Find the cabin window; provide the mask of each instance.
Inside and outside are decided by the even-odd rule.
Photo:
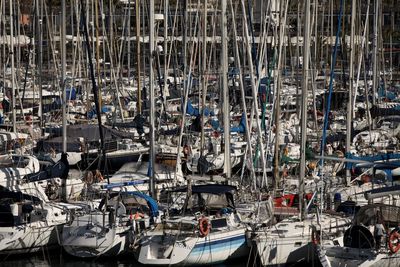
[[[274,230],[272,231],[271,232],[271,233],[278,234],[283,234],[288,232],[288,230]]]
[[[303,242],[295,242],[294,246],[297,247],[301,247],[302,243]]]
[[[222,218],[220,219],[216,219],[211,221],[211,226],[213,229],[227,227],[227,223],[226,218]]]

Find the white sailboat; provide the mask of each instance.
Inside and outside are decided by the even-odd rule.
[[[0,207],[1,211],[0,226],[0,254],[3,255],[29,253],[38,251],[43,247],[58,246],[58,232],[62,226],[68,219],[68,213],[64,206],[58,205],[44,201],[34,196],[19,192],[11,191],[1,188],[0,196],[1,202]]]
[[[179,265],[187,265],[214,264],[241,257],[248,255],[249,251],[245,235],[246,229],[246,225],[241,222],[240,215],[236,212],[233,200],[233,192],[236,187],[225,185],[197,185],[190,188],[179,188],[172,191],[176,193],[190,192],[187,197],[186,206],[182,209],[180,214],[174,215],[170,214],[168,218],[157,224],[155,228],[142,235],[140,239],[139,247],[135,254],[139,263],[147,265],[160,265],[164,266]]]
[[[400,213],[400,207],[386,204],[370,204],[361,208],[354,219],[351,227],[347,229],[342,240],[335,242],[321,243],[317,248],[318,255],[323,266],[337,267],[344,266],[353,267],[360,266],[364,267],[371,266],[399,266],[400,262],[400,254],[398,254],[399,246],[399,235],[398,220]],[[378,229],[383,230],[380,234]]]
[[[120,254],[127,250],[128,245],[134,245],[136,235],[150,226],[151,223],[156,221],[158,216],[158,207],[155,201],[148,196],[139,192],[125,191],[119,192],[109,192],[101,201],[97,209],[83,215],[79,215],[73,218],[68,224],[64,225],[61,238],[61,244],[67,253],[74,256],[84,258],[103,256],[115,256]]]
[[[350,219],[339,215],[335,216],[328,214],[324,214],[321,216],[317,214],[309,214],[304,220],[300,220],[297,216],[286,219],[266,229],[260,229],[254,232],[256,234],[255,241],[262,266],[285,266],[288,264],[294,264],[302,262],[313,262],[316,256],[312,247],[314,242],[320,242],[320,236],[323,239],[333,239],[342,234],[351,221]],[[318,229],[314,227],[318,224]]]

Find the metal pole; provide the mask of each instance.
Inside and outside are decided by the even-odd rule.
[[[231,168],[230,145],[230,116],[229,112],[230,108],[229,100],[228,77],[227,78],[228,70],[228,58],[227,35],[227,13],[226,11],[227,5],[226,1],[221,1],[222,7],[221,13],[222,21],[222,63],[221,61],[222,71],[221,73],[222,77],[223,99],[223,118],[224,140],[224,172],[228,180],[231,176]]]
[[[354,79],[354,56],[355,52],[354,45],[355,23],[356,11],[356,0],[352,0],[351,19],[351,24],[350,47],[350,55],[349,78],[349,91],[348,95],[347,116],[347,122],[346,131],[347,129],[346,138],[346,153],[349,154],[350,152],[351,140],[352,112],[353,105],[352,107],[353,100],[352,102]],[[348,186],[351,180],[351,174],[350,170],[346,168],[346,180]]]
[[[138,114],[141,114],[142,105],[141,104],[141,90],[140,75],[141,65],[140,48],[141,44],[140,39],[140,3],[139,1],[135,1],[136,7],[135,5],[136,11],[136,39],[137,63],[136,67],[137,75],[137,93],[138,97],[137,102],[137,110]]]
[[[65,1],[67,0],[61,0],[61,6],[62,10],[61,11],[61,79],[60,86],[62,90],[62,149],[63,153],[67,153],[67,133],[66,112],[66,104],[67,106],[66,97],[66,89],[65,85],[66,71],[66,10]],[[66,180],[62,178],[62,200],[66,200],[67,193],[66,186]]]
[[[10,44],[9,53],[11,57],[11,69],[12,89],[12,114],[13,128],[13,132],[16,132],[16,102],[15,100],[16,96],[16,92],[15,87],[16,89],[15,78],[15,72],[14,51],[14,22],[13,5],[13,1],[10,0],[10,36]]]
[[[37,43],[38,53],[37,63],[38,69],[38,78],[37,80],[39,96],[39,104],[38,111],[39,123],[39,127],[42,128],[44,123],[43,122],[43,110],[42,89],[42,77],[43,49],[42,45],[43,41],[42,42],[43,35],[42,31],[43,21],[43,2],[40,0],[36,0],[36,12],[37,20],[36,18],[37,33],[38,39]]]
[[[300,161],[300,172],[299,201],[299,210],[302,221],[305,217],[304,198],[304,184],[305,174],[306,156],[305,149],[306,151],[307,129],[307,111],[308,97],[307,99],[308,91],[309,68],[310,48],[310,0],[306,0],[305,7],[305,22],[304,24],[305,28],[304,32],[303,61],[303,80],[302,91],[301,114],[301,145],[300,152],[301,150]]]
[[[378,84],[378,73],[377,75],[378,69],[377,70],[378,64],[377,60],[378,48],[378,18],[379,0],[375,0],[374,22],[373,37],[373,87],[373,96],[372,101],[374,106],[376,103],[376,95]]]
[[[154,14],[154,0],[150,0],[149,18],[150,18],[149,40],[150,46],[150,57],[149,61],[150,73],[149,79],[150,83],[149,90],[150,88],[150,117],[149,115],[150,123],[150,163],[149,161],[150,166],[149,170],[150,184],[150,196],[155,197],[154,173],[155,159],[155,117],[154,88],[154,72],[153,67],[155,42],[155,38],[154,34],[155,34],[154,28],[155,24],[154,19],[155,21]]]
[[[203,17],[203,31],[202,33],[203,37],[202,58],[202,96],[201,101],[202,99],[201,106],[201,130],[200,151],[200,155],[203,156],[204,150],[205,135],[204,128],[204,120],[205,122],[204,114],[206,99],[206,81],[207,55],[206,57],[207,37],[207,0],[204,0]]]

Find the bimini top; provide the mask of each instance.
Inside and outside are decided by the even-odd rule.
[[[380,221],[386,225],[390,226],[394,225],[397,226],[400,219],[400,207],[384,204],[378,203],[376,204],[371,204],[361,207],[355,217],[354,222],[355,225],[362,225],[366,226],[373,225]]]
[[[234,186],[229,185],[211,184],[207,184],[205,185],[193,185],[191,188],[191,192],[194,193],[202,193],[217,194],[221,194],[232,193],[238,189]],[[184,187],[179,187],[175,189],[170,191],[171,192],[187,192],[187,186],[182,186]]]

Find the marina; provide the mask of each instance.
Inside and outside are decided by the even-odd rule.
[[[0,266],[235,266],[311,266],[334,267],[400,266],[400,68],[400,19],[400,9],[394,0],[69,0],[0,0]]]

